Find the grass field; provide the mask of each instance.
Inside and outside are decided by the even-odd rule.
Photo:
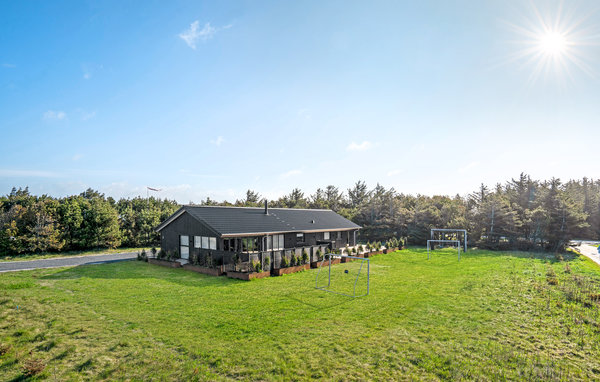
[[[56,253],[56,252],[35,253],[15,255],[8,255],[0,256],[0,262],[11,261],[24,261],[44,259],[77,256],[100,254],[108,254],[117,253],[136,252],[140,251],[145,248],[137,248],[124,247],[126,248],[103,249],[99,249],[80,251],[69,251]],[[150,248],[146,248],[147,252]]]
[[[600,378],[600,268],[585,258],[566,254],[561,257],[548,254],[502,253],[470,250],[459,263],[451,250],[437,251],[429,262],[423,249],[412,249],[375,257],[371,261],[371,295],[355,299],[314,289],[315,270],[248,282],[205,276],[184,270],[163,268],[140,262],[130,262],[0,274],[0,379],[11,381],[24,380],[26,372],[43,369],[34,377],[61,380],[77,379],[202,380],[298,380],[309,379],[348,380],[443,380],[470,379],[493,380],[587,380]]]

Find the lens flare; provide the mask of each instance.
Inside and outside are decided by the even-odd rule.
[[[509,27],[517,37],[513,42],[521,47],[510,56],[508,61],[520,63],[522,68],[531,68],[530,82],[535,82],[543,75],[545,79],[569,77],[573,81],[573,69],[579,70],[592,77],[597,77],[588,62],[589,60],[586,54],[591,46],[598,46],[598,27],[588,22],[595,11],[587,13],[577,19],[573,10],[565,11],[561,3],[553,13],[551,9],[541,10],[532,2],[529,15],[524,17],[521,24],[507,23]]]

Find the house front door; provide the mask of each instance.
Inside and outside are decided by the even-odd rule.
[[[181,258],[186,260],[189,259],[189,247],[187,246],[181,246],[180,249]]]

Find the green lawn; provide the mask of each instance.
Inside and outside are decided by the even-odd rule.
[[[371,258],[371,295],[355,299],[314,289],[315,271],[248,282],[206,276],[179,269],[170,269],[139,262],[129,262],[0,274],[0,355],[0,379],[22,380],[26,365],[37,359],[46,367],[37,377],[53,380],[103,379],[170,380],[293,380],[316,379],[339,380],[446,380],[469,379],[496,380],[588,380],[600,378],[600,268],[587,259],[565,254],[561,257],[523,253],[467,252],[459,263],[451,250],[437,251],[429,262],[423,249],[412,249]]]
[[[11,261],[24,261],[44,259],[64,257],[89,255],[100,254],[107,254],[118,253],[135,252],[142,251],[143,247],[136,248],[124,247],[125,248],[103,249],[98,249],[79,251],[53,252],[36,253],[15,255],[6,255],[0,256],[0,262]],[[150,251],[148,247],[145,247],[146,251]]]

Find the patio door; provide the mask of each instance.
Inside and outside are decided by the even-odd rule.
[[[181,235],[180,238],[180,255],[181,259],[189,259],[189,236],[185,235]]]

